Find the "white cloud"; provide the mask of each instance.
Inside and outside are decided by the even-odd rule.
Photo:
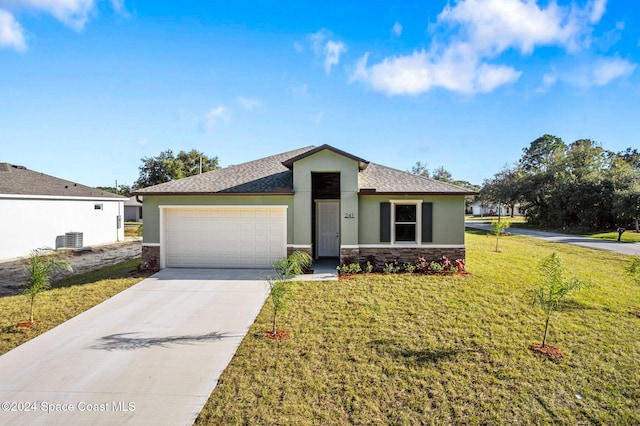
[[[511,66],[491,63],[504,52],[513,49],[524,55],[531,55],[537,46],[557,46],[572,52],[578,51],[589,44],[590,24],[599,21],[606,8],[606,0],[591,0],[583,8],[558,6],[555,0],[540,6],[535,0],[461,0],[452,5],[447,5],[438,16],[436,23],[429,28],[435,36],[429,49],[416,51],[408,55],[384,58],[376,64],[367,65],[369,56],[365,55],[359,60],[350,81],[359,81],[369,85],[375,90],[391,95],[417,95],[437,87],[468,94],[489,92],[503,85],[517,81],[522,73]]]
[[[332,40],[333,34],[328,30],[323,28],[317,32],[309,35],[308,37],[310,41],[312,50],[315,56],[322,59],[324,68],[326,73],[330,74],[332,67],[337,66],[340,61],[340,56],[347,51],[347,46],[343,42]]]
[[[554,70],[553,72],[545,73],[543,76],[540,86],[535,90],[540,93],[544,93],[546,92],[557,83],[558,78]]]
[[[228,108],[223,106],[218,106],[218,107],[210,109],[204,116],[202,120],[202,126],[204,130],[209,131],[221,120],[226,121],[230,121],[230,114]]]
[[[595,23],[599,22],[602,17],[605,13],[607,0],[593,0],[590,4],[591,11],[589,19],[591,23]]]
[[[91,15],[96,14],[96,3],[101,0],[0,0],[0,36],[0,46],[10,46],[18,50],[26,50],[26,44],[22,27],[15,17],[22,12],[38,12],[50,14],[66,26],[79,32],[83,30]],[[124,16],[130,16],[124,5],[124,0],[109,0],[112,8],[117,13]]]
[[[260,100],[248,98],[240,96],[239,98],[238,96],[238,103],[245,109],[249,111],[252,111],[262,105],[262,103]]]
[[[613,80],[622,77],[627,76],[633,73],[637,66],[637,65],[620,58],[602,58],[597,61],[592,70],[592,77],[589,81],[594,85],[601,86],[607,84]]]
[[[23,29],[19,22],[17,22],[12,14],[3,10],[0,10],[0,48],[3,47],[12,48],[18,51],[22,51],[26,50],[26,43]]]
[[[341,42],[328,41],[325,45],[324,50],[325,57],[324,64],[325,73],[330,74],[332,67],[338,65],[340,59],[340,55],[346,51],[346,45]]]
[[[81,31],[88,20],[90,15],[95,7],[95,0],[0,0],[0,5],[5,5],[8,9],[27,10],[34,10],[48,13],[52,15],[67,26],[77,31]]]
[[[392,34],[396,36],[396,37],[400,37],[402,33],[403,29],[403,27],[399,22],[395,22],[392,28]]]
[[[368,55],[363,56],[359,61],[354,72],[351,77],[351,81],[364,81],[368,83],[376,90],[389,95],[418,95],[437,87],[468,94],[489,92],[501,85],[516,81],[521,76],[520,72],[506,66],[484,64],[478,64],[452,52],[439,58],[431,56],[427,51],[418,51],[410,55],[388,58],[377,64],[367,67]]]

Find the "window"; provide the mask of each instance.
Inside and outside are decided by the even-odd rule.
[[[94,210],[103,210],[103,204],[94,204]]]
[[[433,218],[433,203],[420,200],[391,200],[390,202],[380,202],[380,242],[389,242],[393,244],[419,244],[432,242]]]
[[[417,214],[417,204],[394,204],[395,214],[395,219],[394,223],[395,231],[395,241],[400,242],[416,242]]]

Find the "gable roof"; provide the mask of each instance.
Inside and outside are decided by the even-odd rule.
[[[271,156],[257,160],[227,167],[173,181],[168,182],[137,190],[133,193],[141,195],[148,194],[210,194],[214,193],[229,194],[246,194],[285,193],[292,194],[293,182],[292,171],[283,165],[283,162],[313,149],[313,145],[295,150]]]
[[[359,169],[364,170],[369,163],[368,161],[326,144],[312,149],[301,154],[286,160],[283,163],[287,168],[292,169],[294,163],[298,161],[308,157],[314,154],[323,150],[328,150],[345,157],[353,160],[359,163]]]
[[[12,165],[7,163],[0,163],[0,194],[13,195],[43,196],[78,197],[101,198],[111,198],[120,199],[125,198],[112,193],[48,175],[38,172],[26,169],[25,167]]]
[[[325,149],[359,162],[359,189],[361,194],[398,194],[471,195],[476,193],[460,187],[369,162],[328,145],[318,147],[310,146],[237,165],[231,166],[137,190],[133,194],[140,195],[192,195],[215,194],[276,194],[293,194],[293,174],[292,169],[295,162]]]

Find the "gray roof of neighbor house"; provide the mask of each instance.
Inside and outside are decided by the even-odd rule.
[[[125,198],[115,194],[95,188],[90,187],[27,169],[25,167],[4,163],[0,163],[0,194],[13,195],[46,196],[58,196],[100,198]]]
[[[293,173],[291,169],[294,162],[325,149],[347,157],[359,163],[359,189],[362,194],[431,194],[454,195],[471,195],[475,192],[460,187],[369,162],[327,145],[318,147],[310,146],[245,163],[215,170],[201,174],[140,189],[133,193],[140,195],[184,195],[207,194],[293,194]]]

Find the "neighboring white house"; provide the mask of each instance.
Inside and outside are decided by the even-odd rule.
[[[0,259],[6,259],[27,256],[33,249],[89,246],[119,241],[124,239],[123,215],[125,198],[108,192],[51,176],[6,163],[0,163]]]
[[[487,215],[491,216],[495,215],[506,216],[512,216],[511,208],[503,204],[501,205],[496,203],[482,202],[477,200],[471,203],[472,214],[475,216],[482,216]],[[521,209],[519,204],[516,204],[515,209],[514,215],[521,215],[522,213]]]
[[[142,222],[142,209],[143,205],[142,202],[138,201],[138,199],[143,197],[132,196],[127,200],[125,200],[124,205],[124,218],[125,222]]]

